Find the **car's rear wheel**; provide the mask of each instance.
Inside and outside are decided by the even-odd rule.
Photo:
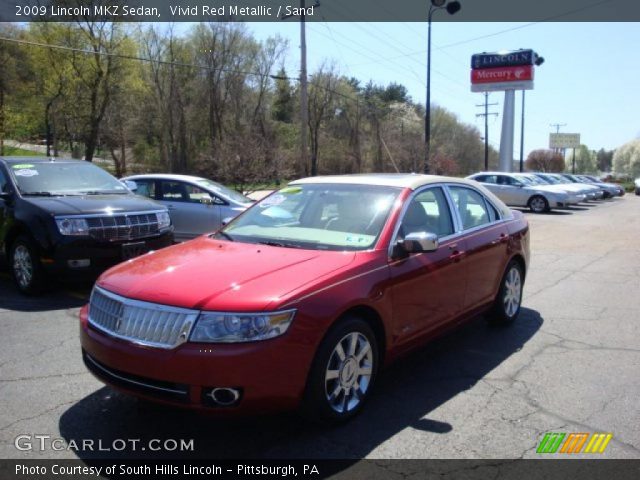
[[[490,323],[497,325],[504,325],[513,322],[520,312],[524,279],[524,274],[521,265],[513,259],[508,265],[503,276],[500,287],[493,306],[492,310],[487,318]]]
[[[40,293],[42,289],[44,281],[44,273],[40,262],[37,256],[37,250],[32,240],[24,235],[20,235],[12,244],[10,248],[9,262],[13,278],[20,291],[25,294],[32,295]]]
[[[528,205],[531,211],[535,213],[541,213],[549,211],[549,204],[546,198],[540,195],[535,195],[529,199]]]
[[[307,417],[313,420],[319,420],[337,423],[348,420],[358,413],[369,396],[377,374],[379,354],[375,335],[370,326],[363,320],[357,317],[346,317],[330,330],[318,349],[309,376],[304,401],[303,410]]]

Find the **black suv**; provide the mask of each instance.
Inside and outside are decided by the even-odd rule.
[[[19,289],[26,294],[36,293],[43,287],[47,273],[97,273],[119,262],[144,253],[170,245],[173,241],[173,230],[166,208],[152,201],[133,194],[125,185],[102,169],[88,162],[62,159],[0,157],[0,251],[6,255],[12,275]]]

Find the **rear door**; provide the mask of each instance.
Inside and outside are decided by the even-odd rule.
[[[455,208],[459,216],[463,236],[465,243],[465,256],[461,263],[465,265],[467,277],[463,309],[467,311],[487,303],[495,296],[498,284],[501,279],[506,260],[509,236],[506,224],[499,216],[498,210],[478,191],[470,187],[455,185],[450,185],[448,189]]]

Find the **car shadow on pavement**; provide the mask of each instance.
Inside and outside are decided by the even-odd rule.
[[[0,277],[0,310],[7,310],[23,312],[41,312],[53,310],[67,309],[79,307],[87,303],[92,285],[92,282],[74,283],[66,282],[62,284],[56,279],[51,280],[52,286],[44,291],[41,295],[33,296],[24,295],[20,293],[9,276],[3,273]]]
[[[538,312],[523,308],[517,321],[509,327],[492,327],[479,317],[461,328],[396,362],[383,372],[376,389],[361,414],[345,425],[335,426],[318,425],[303,421],[296,414],[286,414],[229,419],[223,419],[165,407],[153,406],[104,387],[81,400],[65,411],[59,420],[59,431],[66,441],[79,444],[92,439],[94,448],[75,452],[81,459],[149,459],[172,458],[209,459],[286,459],[325,458],[362,459],[395,435],[409,428],[425,432],[427,444],[456,429],[456,423],[463,420],[431,416],[432,412],[461,393],[471,388],[509,357],[519,352],[541,327],[543,320]],[[151,451],[148,447],[154,438],[156,447],[167,441],[172,447],[174,442],[193,440],[193,451]],[[139,440],[134,451],[130,439]],[[393,456],[402,457],[401,447]],[[122,450],[122,439],[129,446]]]

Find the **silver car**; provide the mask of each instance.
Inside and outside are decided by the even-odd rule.
[[[556,190],[542,186],[530,184],[526,184],[523,179],[518,179],[516,175],[503,172],[483,172],[472,175],[467,178],[481,183],[505,203],[510,206],[527,207],[532,211],[536,213],[546,212],[554,208],[561,208],[570,206],[570,196],[565,192]]]
[[[191,239],[202,234],[215,231],[221,227],[224,222],[243,212],[253,201],[241,194],[218,183],[202,177],[172,174],[145,174],[126,177],[121,180],[135,182],[136,186],[135,193],[155,200],[167,207],[174,227],[174,237],[176,241],[183,241]]]
[[[539,173],[537,172],[533,174],[550,184],[560,185],[567,190],[585,194],[588,200],[595,200],[603,198],[603,191],[599,188],[593,185],[589,185],[580,183],[574,183],[565,178],[561,175],[556,173]]]

